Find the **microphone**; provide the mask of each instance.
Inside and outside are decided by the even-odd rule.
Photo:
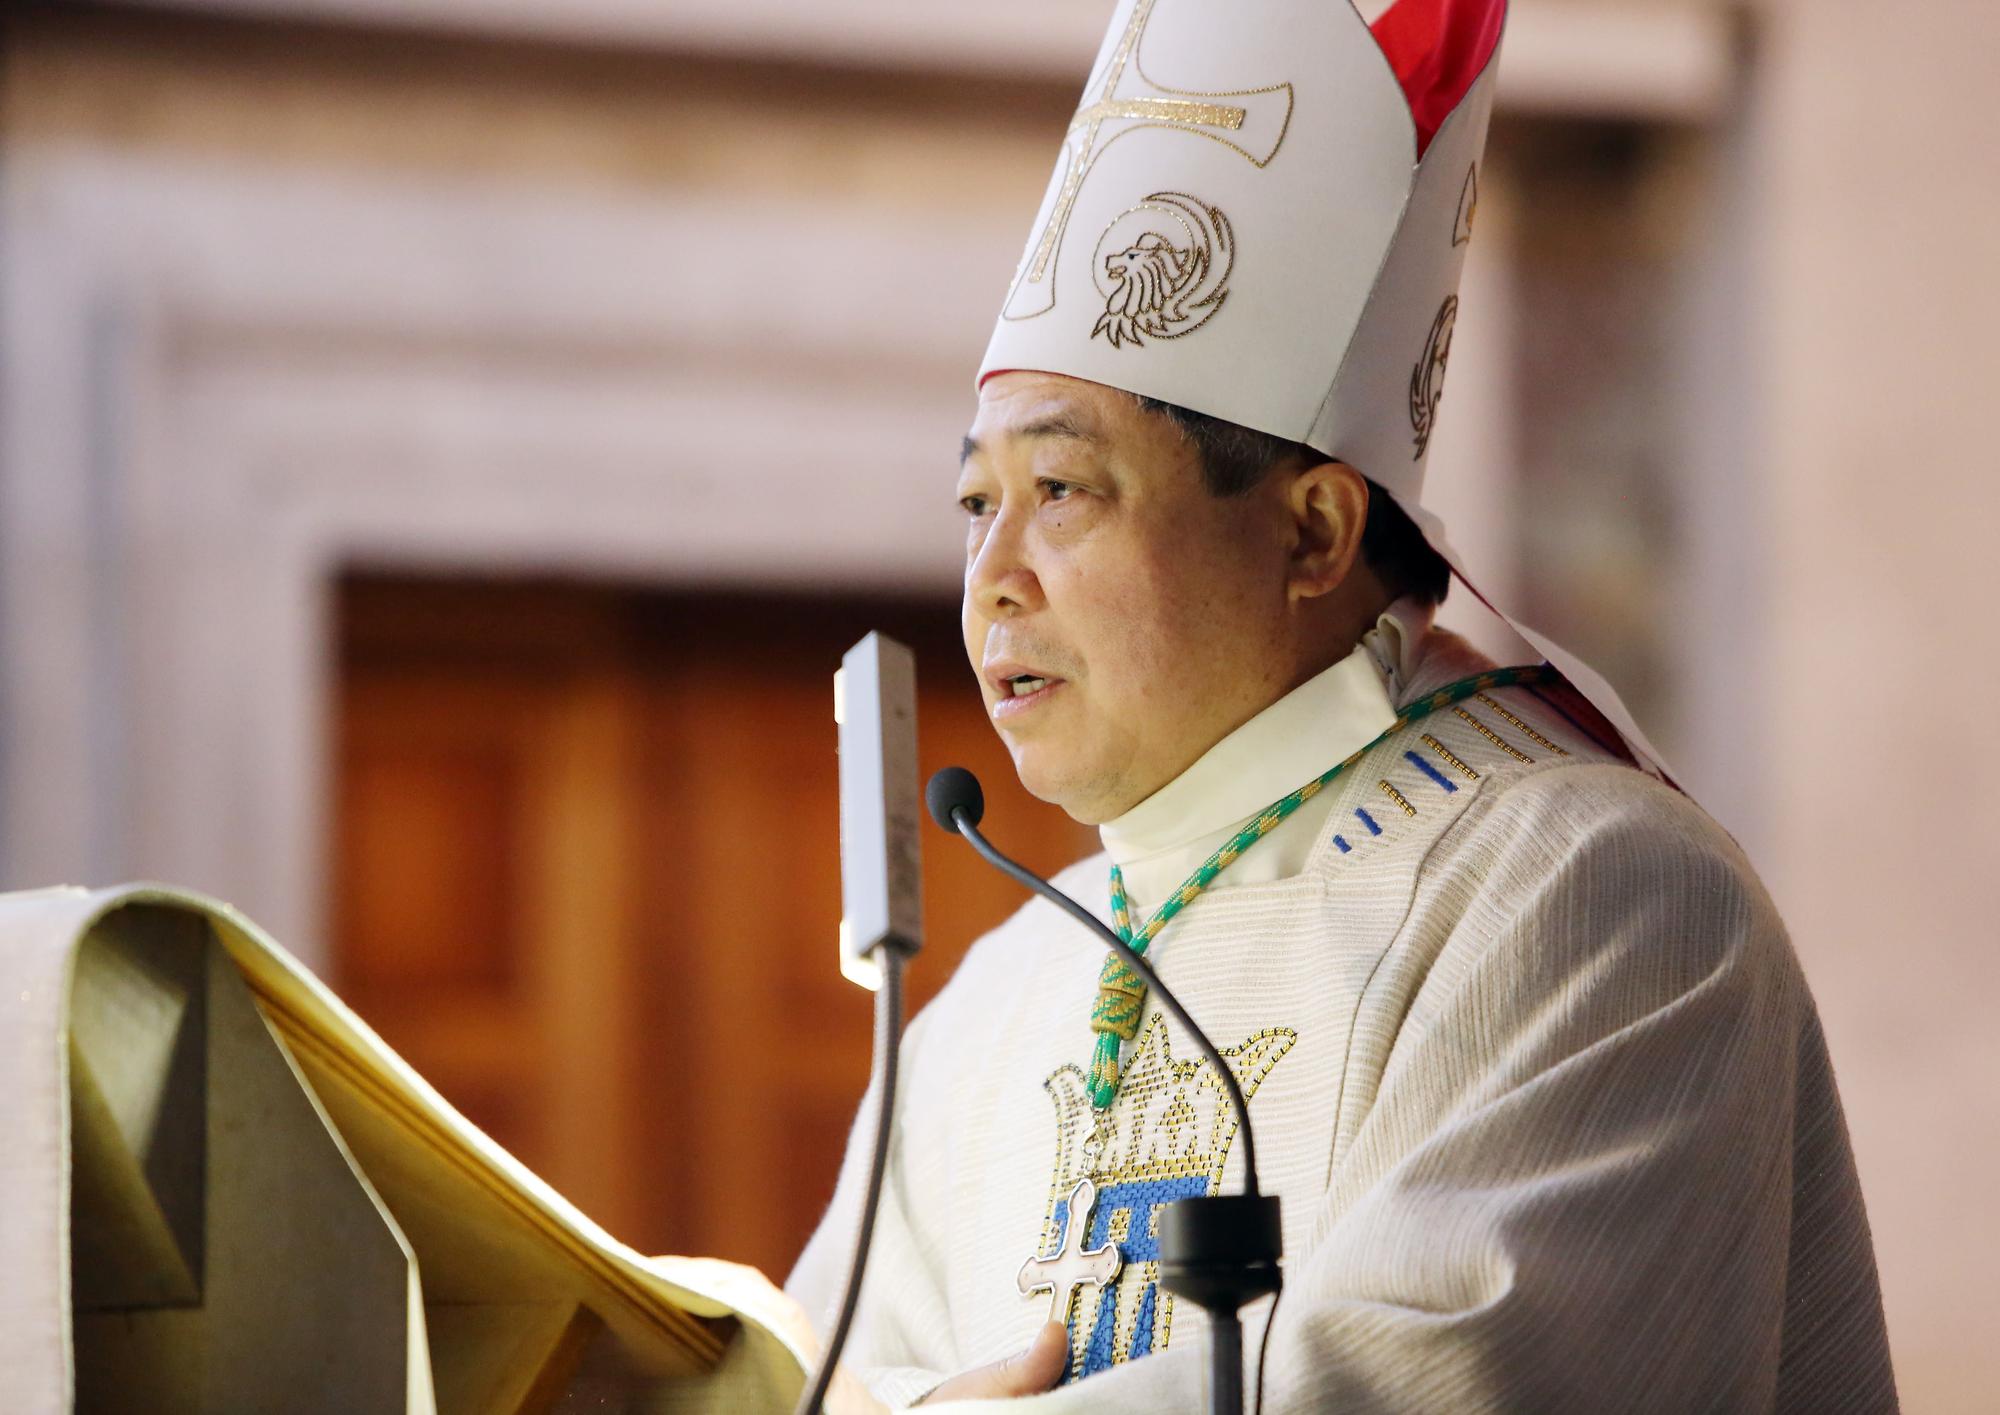
[[[962,766],[949,766],[938,771],[928,781],[925,791],[925,804],[934,822],[948,833],[959,833],[958,814],[963,811],[967,825],[976,828],[983,818],[984,805],[983,790],[975,774]]]
[[[1076,900],[998,850],[977,830],[984,811],[983,789],[971,770],[953,765],[939,771],[926,783],[925,800],[930,815],[942,830],[962,836],[989,864],[1082,923],[1140,976],[1165,1008],[1193,1038],[1214,1071],[1237,1121],[1244,1157],[1244,1192],[1179,1200],[1163,1207],[1159,1219],[1159,1285],[1203,1308],[1211,1320],[1209,1411],[1214,1415],[1238,1415],[1243,1406],[1240,1308],[1259,1297],[1280,1292],[1281,1223],[1279,1198],[1260,1194],[1253,1129],[1239,1083],[1219,1052],[1146,959]],[[1260,1350],[1256,1404],[1262,1405],[1262,1354]]]
[[[914,656],[905,645],[872,632],[846,652],[833,682],[838,733],[843,913],[838,933],[842,975],[876,992],[874,1053],[871,1069],[877,1112],[855,1246],[835,1319],[818,1363],[804,1384],[794,1415],[820,1415],[855,1317],[886,1175],[900,1056],[903,967],[921,945],[921,886],[916,798],[916,704]]]

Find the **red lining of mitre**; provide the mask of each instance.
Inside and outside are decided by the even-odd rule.
[[[1399,0],[1370,27],[1407,96],[1417,133],[1417,154],[1420,161],[1438,130],[1459,105],[1488,64],[1499,41],[1506,11],[1506,0]]]

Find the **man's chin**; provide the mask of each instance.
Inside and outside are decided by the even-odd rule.
[[[1008,742],[1018,781],[1028,794],[1046,803],[1062,805],[1062,791],[1061,774],[1052,770],[1045,751]]]
[[[1027,793],[1039,800],[1058,807],[1080,824],[1096,825],[1112,816],[1097,809],[1104,796],[1102,774],[1089,771],[1083,764],[1059,757],[1038,746],[1021,746],[1010,743],[1018,780]]]

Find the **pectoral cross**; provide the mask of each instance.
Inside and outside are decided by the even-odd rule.
[[[1293,95],[1289,82],[1253,90],[1208,93],[1168,88],[1149,79],[1138,62],[1138,47],[1157,0],[1138,0],[1103,72],[1103,78],[1072,117],[1064,147],[1067,164],[1058,194],[1041,232],[1024,257],[1002,315],[1009,319],[1027,319],[1046,312],[1054,305],[1053,283],[1048,279],[1080,189],[1102,150],[1122,134],[1141,127],[1158,127],[1190,133],[1218,141],[1261,169],[1275,156],[1289,124]],[[1128,68],[1137,74],[1138,82],[1121,94]],[[1217,103],[1217,99],[1244,99],[1242,104]],[[1136,190],[1135,201],[1149,193]]]
[[[1124,1260],[1114,1242],[1092,1250],[1084,1249],[1096,1200],[1096,1185],[1087,1177],[1079,1181],[1069,1196],[1063,1237],[1055,1254],[1031,1258],[1023,1265],[1018,1278],[1019,1289],[1024,1297],[1047,1291],[1051,1293],[1050,1320],[1066,1324],[1079,1288],[1090,1285],[1105,1291],[1117,1278]]]

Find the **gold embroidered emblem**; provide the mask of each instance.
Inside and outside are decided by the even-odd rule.
[[[1159,1210],[1168,1202],[1217,1192],[1238,1126],[1212,1068],[1205,1059],[1177,1060],[1171,1053],[1164,1016],[1153,1012],[1127,1060],[1116,1104],[1107,1113],[1094,1112],[1083,1068],[1065,1065],[1044,1084],[1056,1107],[1058,1141],[1050,1194],[1038,1253],[1056,1256],[1031,1260],[1049,1264],[1066,1254],[1092,1259],[1109,1268],[1105,1247],[1115,1248],[1120,1264],[1109,1280],[1089,1291],[1091,1276],[1079,1275],[1065,1290],[1065,1307],[1056,1315],[1070,1325],[1070,1380],[1144,1355],[1169,1343],[1174,1299],[1158,1289]],[[1298,1039],[1293,1029],[1272,1027],[1221,1051],[1248,1101]],[[1037,1270],[1036,1293],[1051,1291]]]
[[[1454,293],[1445,299],[1434,321],[1422,356],[1413,371],[1410,387],[1410,410],[1415,436],[1415,460],[1421,459],[1426,453],[1434,428],[1443,388],[1459,306],[1458,296]]]
[[[1114,348],[1143,343],[1142,335],[1165,339],[1180,337],[1200,327],[1220,309],[1228,294],[1227,283],[1234,259],[1233,230],[1224,213],[1184,193],[1156,192],[1114,220],[1098,242],[1093,272],[1106,306],[1092,331],[1092,337],[1103,334]]]
[[[1476,163],[1469,168],[1462,191],[1452,241],[1454,247],[1468,244],[1471,238],[1479,199],[1478,167]]]
[[[1048,212],[1025,251],[1002,311],[1004,319],[1023,320],[1047,313],[1055,304],[1053,273],[1070,217],[1083,185],[1098,158],[1111,143],[1135,130],[1154,128],[1187,133],[1219,143],[1261,169],[1274,158],[1282,144],[1293,108],[1293,85],[1283,82],[1256,89],[1209,92],[1178,88],[1155,81],[1145,72],[1139,50],[1157,0],[1136,0],[1118,41],[1086,86],[1085,95],[1068,128],[1054,178]]]

